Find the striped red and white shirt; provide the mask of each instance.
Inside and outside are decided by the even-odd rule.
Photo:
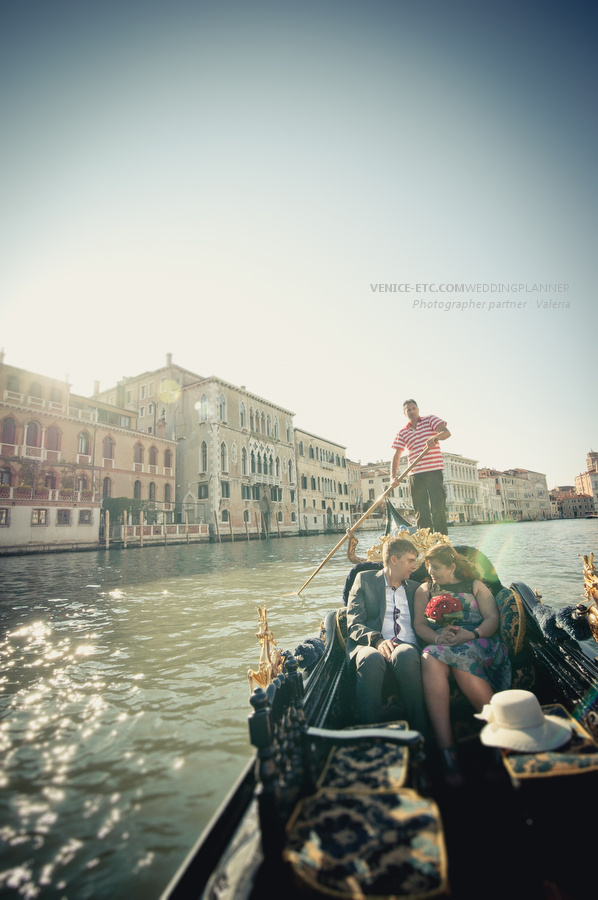
[[[434,415],[420,416],[415,429],[410,423],[399,431],[392,445],[393,449],[408,450],[409,465],[423,450],[427,440],[445,427],[447,423]],[[437,442],[428,452],[418,465],[412,470],[411,474],[435,470],[443,470],[444,466],[440,446]]]

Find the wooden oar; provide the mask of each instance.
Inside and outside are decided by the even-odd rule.
[[[308,579],[297,592],[298,596],[301,592],[327,562],[337,551],[349,537],[372,513],[386,498],[394,488],[397,485],[393,482],[389,487],[372,505],[361,517],[352,528],[348,529],[343,537],[319,565]],[[428,452],[432,448],[426,447],[406,469],[401,476],[397,478],[397,483],[404,479],[405,477]]]

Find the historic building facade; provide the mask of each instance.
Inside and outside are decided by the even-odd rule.
[[[563,490],[554,489],[549,495],[555,509],[556,517],[561,518],[584,518],[596,512],[594,499],[591,495],[574,491],[573,489]]]
[[[351,516],[352,525],[360,518],[363,513],[363,498],[361,482],[361,463],[353,461],[347,458],[347,475],[349,487],[349,508]]]
[[[484,518],[488,521],[496,521],[497,500],[501,505],[501,519],[514,520],[518,521],[548,519],[552,518],[552,510],[545,475],[540,473],[520,468],[505,470],[504,472],[486,467],[479,470],[479,478],[489,484],[483,489],[482,496],[487,504],[490,497],[493,502],[492,506],[484,505]]]
[[[295,449],[297,465],[297,475],[300,527],[301,532],[319,532],[349,525],[351,521],[351,502],[346,454],[344,446],[300,429],[295,429]]]
[[[484,521],[484,516],[477,465],[477,460],[463,457],[459,454],[443,452],[442,456],[444,464],[444,482],[447,506],[447,522],[453,524],[472,524]]]
[[[0,548],[55,549],[93,545],[98,542],[102,498],[123,497],[145,500],[156,510],[156,515],[167,521],[171,513],[174,496],[175,464],[175,442],[136,432],[136,417],[126,410],[72,393],[68,383],[4,364],[0,360],[0,508]]]
[[[585,472],[575,477],[575,491],[580,494],[585,494],[593,497],[595,506],[598,506],[598,453],[591,451],[587,454],[586,461],[587,468]]]
[[[293,432],[293,412],[216,377],[209,377],[185,388],[182,393],[179,419],[175,425],[180,449],[179,495],[183,512],[191,520],[209,523],[218,535],[276,533],[293,534],[298,532],[298,495]]]

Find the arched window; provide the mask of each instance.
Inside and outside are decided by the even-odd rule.
[[[56,451],[60,450],[60,433],[58,429],[54,426],[50,426],[46,432],[45,438],[46,448],[47,450]]]
[[[273,474],[273,459],[271,455],[269,456],[268,465],[268,473],[271,477]]]
[[[243,516],[244,522],[247,522],[247,524],[250,520],[250,513],[248,509],[245,509],[243,512]]]
[[[240,427],[246,427],[246,414],[245,403],[241,402],[239,411]]]
[[[256,462],[255,455],[254,451],[251,451],[251,473],[254,474],[256,473]]]
[[[2,442],[13,445],[16,445],[16,422],[13,418],[9,417],[4,420],[2,427]]]
[[[141,500],[141,496],[142,488],[140,480],[136,480],[134,484],[134,499],[139,500]]]
[[[26,445],[29,447],[40,447],[40,430],[36,422],[30,422],[27,427],[26,432]]]
[[[86,491],[88,487],[88,479],[86,475],[81,472],[77,477],[76,485],[76,489],[81,492],[82,491]]]
[[[287,443],[291,443],[291,428],[290,424],[287,420],[286,423],[286,437]]]
[[[277,514],[277,519],[279,523],[282,523],[283,521],[283,513],[280,509]]]
[[[171,501],[171,487],[169,483],[166,483],[164,487],[164,502],[170,503]]]
[[[226,399],[222,393],[219,399],[219,416],[221,421],[224,422],[226,421]]]
[[[207,421],[208,411],[207,397],[204,393],[201,398],[200,405],[200,422],[204,422]]]
[[[244,446],[241,453],[241,475],[248,475],[247,466],[248,461],[247,456],[247,451]]]
[[[208,464],[208,456],[207,445],[205,441],[201,444],[201,472],[207,472]]]
[[[228,472],[228,450],[225,442],[221,442],[220,454],[221,472]]]
[[[293,512],[291,512],[291,522],[295,523],[296,521],[296,514],[293,510]]]
[[[280,458],[276,456],[275,465],[275,476],[280,479]]]
[[[149,451],[149,464],[153,466],[157,466],[158,460],[158,452],[156,448],[152,446]]]
[[[314,449],[312,445],[310,444],[308,453],[309,457],[309,458],[314,459]]]
[[[112,483],[110,477],[106,477],[103,479],[102,494],[103,498],[110,498],[112,491]]]
[[[262,433],[266,433],[266,419],[265,414],[263,411],[261,414],[261,431]]]
[[[36,398],[42,398],[42,389],[40,384],[36,382],[32,382],[30,386],[29,393],[30,396]]]
[[[78,436],[78,453],[82,455],[89,455],[90,445],[90,435],[86,432],[81,432]]]
[[[134,447],[134,464],[142,464],[144,457],[144,449],[142,443],[137,443]]]
[[[266,434],[271,437],[271,416],[268,414],[266,422]]]
[[[275,416],[273,422],[273,435],[275,439],[278,439],[279,435],[279,425],[277,416]]]
[[[114,449],[115,443],[111,437],[107,436],[103,441],[103,458],[108,459],[114,459]]]
[[[229,521],[229,513],[228,509],[223,509],[221,512],[221,518],[222,522],[224,522],[228,523]]]
[[[250,430],[253,431],[255,430],[255,424],[253,408],[250,408],[249,418],[250,422]]]
[[[316,480],[314,476],[312,476],[311,479],[311,490],[316,490]]]
[[[160,410],[160,418],[163,419],[164,419],[166,415],[166,411],[165,407],[161,407]]]
[[[62,403],[62,392],[58,388],[52,387],[50,391],[50,400],[57,403]]]
[[[257,472],[258,474],[262,474],[262,460],[261,453],[258,452],[257,457]]]
[[[156,497],[156,486],[154,482],[150,482],[149,487],[149,500],[151,501],[155,501]]]
[[[288,474],[289,482],[292,483],[294,482],[294,474],[293,463],[290,459],[289,461],[288,468]]]
[[[299,444],[299,455],[303,456],[304,454],[304,445],[303,441],[300,441]]]
[[[11,486],[12,484],[12,471],[9,466],[3,466],[0,470],[0,484]]]
[[[171,468],[172,462],[172,457],[171,450],[167,449],[164,454],[164,464],[165,468]]]
[[[57,478],[55,472],[47,472],[44,479],[44,487],[52,490],[56,490],[57,484]]]

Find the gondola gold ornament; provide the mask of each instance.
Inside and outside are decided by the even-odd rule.
[[[360,518],[351,528],[349,528],[343,537],[314,571],[307,580],[297,592],[299,596],[303,590],[328,561],[356,530],[372,513],[376,508],[382,504],[399,482],[403,480],[428,452],[432,448],[426,447],[406,469],[400,476],[395,479],[387,489]]]
[[[594,640],[598,642],[598,573],[594,564],[594,554],[582,555],[584,571],[584,586],[585,598],[589,605],[585,609],[585,613],[587,614],[588,622]]]
[[[256,635],[261,647],[259,662],[257,672],[248,668],[247,675],[251,693],[256,686],[265,689],[282,671],[284,659],[281,650],[277,649],[273,633],[269,627],[267,619],[267,606],[256,608],[258,615],[259,629]]]

